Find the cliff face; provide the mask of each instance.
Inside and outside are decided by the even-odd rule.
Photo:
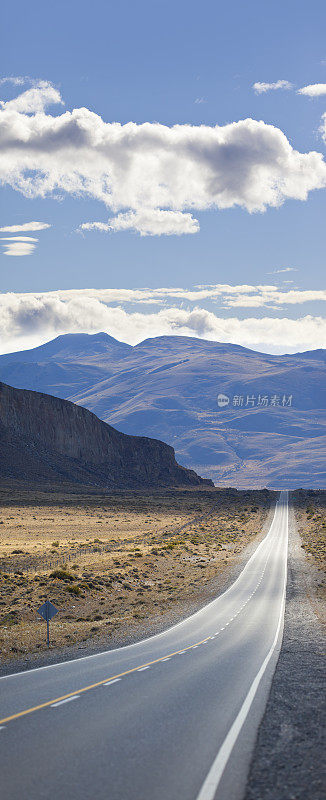
[[[194,472],[179,466],[176,461],[173,448],[158,440],[122,434],[108,424],[101,421],[91,412],[70,402],[52,396],[26,390],[15,389],[0,382],[0,477],[37,481],[67,481],[119,488],[149,486],[198,485],[205,482]]]

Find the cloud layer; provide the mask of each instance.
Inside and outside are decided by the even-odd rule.
[[[177,125],[170,127],[156,123],[134,124],[106,123],[96,114],[84,107],[53,116],[44,110],[49,103],[62,102],[58,91],[44,81],[10,101],[2,103],[0,111],[0,181],[31,198],[65,194],[91,197],[103,202],[116,216],[101,224],[112,230],[138,230],[142,235],[192,233],[199,229],[198,221],[192,216],[192,212],[213,208],[223,209],[238,206],[250,212],[264,211],[268,207],[278,207],[288,198],[305,200],[311,190],[326,187],[326,163],[319,152],[301,153],[295,150],[281,130],[262,121],[247,119],[221,126],[207,126]],[[100,223],[88,223],[98,228]]]
[[[239,344],[268,352],[285,352],[326,347],[326,320],[319,316],[306,315],[298,319],[265,316],[259,319],[252,316],[242,319],[233,316],[226,318],[197,304],[201,299],[207,299],[207,293],[214,293],[214,287],[195,290],[191,292],[183,289],[105,290],[76,290],[31,294],[5,294],[0,296],[0,333],[2,352],[34,346],[63,333],[74,332],[84,332],[93,333],[104,330],[118,339],[134,344],[146,338],[161,335],[186,335]],[[228,291],[230,300],[235,289],[235,307],[241,294],[245,302],[251,287],[225,287],[215,287],[224,297]],[[190,297],[198,302],[193,308],[178,307],[176,302]],[[146,304],[158,304],[158,309],[146,308]]]

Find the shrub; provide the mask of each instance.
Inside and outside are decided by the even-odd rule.
[[[67,570],[63,568],[59,568],[61,569],[57,569],[50,573],[50,578],[56,578],[62,580],[74,581],[74,576]]]
[[[82,592],[79,586],[67,586],[66,589],[66,591],[75,596],[79,596],[83,593]]]

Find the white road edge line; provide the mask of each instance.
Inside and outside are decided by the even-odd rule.
[[[78,699],[81,696],[79,695],[75,695],[71,697],[70,697],[52,704],[51,703],[51,708],[55,708],[71,701]]]
[[[120,681],[122,679],[120,678],[116,678],[111,680],[103,684],[103,686],[110,686],[110,685]]]
[[[246,719],[265,671],[277,645],[281,627],[284,619],[286,589],[287,577],[287,557],[285,563],[284,583],[280,614],[274,641],[257,674],[253,681],[246,697],[235,720],[234,721],[212,765],[197,797],[196,800],[214,800],[219,783],[233,748]],[[288,520],[287,522],[286,548],[288,537]]]

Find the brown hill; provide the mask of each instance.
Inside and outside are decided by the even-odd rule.
[[[159,440],[123,434],[99,419],[90,411],[69,401],[32,391],[19,389],[0,383],[0,477],[1,481],[16,480],[38,485],[64,483],[88,485],[111,488],[130,488],[211,484],[211,481],[204,481],[196,473],[177,464],[173,448]]]

